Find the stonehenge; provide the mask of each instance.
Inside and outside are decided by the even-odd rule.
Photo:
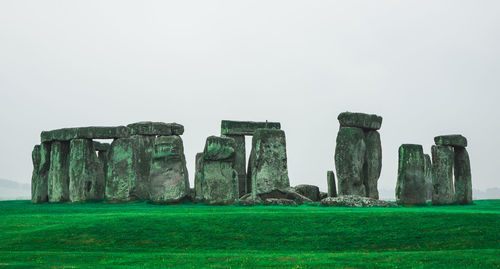
[[[335,179],[335,175],[333,171],[327,171],[327,196],[330,197],[337,197],[337,193]]]
[[[413,144],[402,144],[399,149],[398,175],[396,189],[396,202],[399,204],[425,204],[425,159],[422,146]]]

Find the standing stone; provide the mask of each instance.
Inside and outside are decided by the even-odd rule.
[[[234,163],[234,168],[238,174],[238,188],[239,198],[247,193],[246,186],[246,156],[245,139],[245,135],[227,135],[227,137],[234,139],[235,143],[234,152],[235,150]]]
[[[103,171],[92,142],[90,139],[73,139],[70,143],[70,150],[69,173],[70,178],[69,187],[69,198],[71,202],[91,200],[99,200],[104,198],[105,184]]]
[[[338,187],[338,195],[354,195],[365,196],[366,192],[366,189],[364,185],[363,174],[366,149],[365,136],[363,129],[355,127],[341,127],[337,136],[335,154],[335,164],[337,173]]]
[[[398,174],[396,190],[396,202],[399,204],[425,204],[425,180],[424,171],[425,159],[421,145],[407,144],[403,144],[399,149],[399,157]]]
[[[432,176],[433,184],[432,205],[439,205],[452,204],[454,201],[453,176],[454,156],[454,152],[452,147],[446,146],[438,146],[434,145],[431,149],[432,153]]]
[[[257,129],[254,134],[252,141],[252,146],[249,163],[247,177],[250,178],[252,198],[256,198],[258,194],[267,193],[276,190],[282,190],[290,187],[287,165],[286,140],[284,131],[273,129]]]
[[[382,165],[382,150],[380,136],[379,132],[371,130],[373,131],[365,131],[365,136],[366,150],[364,168],[364,183],[366,191],[366,197],[377,199],[379,198],[379,195],[377,186],[378,180],[380,176]]]
[[[48,201],[48,174],[50,167],[50,143],[41,143],[41,145],[36,145],[32,151],[33,171],[32,177],[31,192],[32,195],[31,200],[32,203],[43,203]]]
[[[426,202],[432,200],[432,193],[433,189],[432,178],[432,166],[431,157],[427,154],[424,155],[425,159],[424,175],[425,181],[425,196]]]
[[[69,201],[69,167],[70,147],[70,143],[65,141],[55,141],[51,143],[50,163],[50,167],[48,175],[48,198],[50,202]]]
[[[202,201],[203,176],[202,171],[203,173],[203,152],[196,154],[195,161],[195,200]]]
[[[295,186],[293,189],[295,192],[301,195],[306,197],[315,202],[320,201],[320,194],[319,187],[312,185],[304,184],[300,184],[302,185]]]
[[[189,195],[189,181],[184,152],[182,139],[178,136],[174,135],[172,136],[160,136],[155,139],[153,154],[150,171],[151,197],[151,201],[162,203],[172,203],[179,202]]]
[[[454,162],[455,167],[454,171],[455,179],[455,192],[456,202],[459,204],[472,204],[472,192],[471,173],[471,169],[470,164],[469,155],[466,149],[462,147],[455,147]]]
[[[327,171],[327,177],[328,195],[326,196],[331,197],[337,197],[337,193],[335,179],[335,175],[333,171]]]

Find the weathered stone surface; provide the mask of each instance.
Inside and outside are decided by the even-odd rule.
[[[397,205],[393,203],[388,203],[390,202],[375,199],[367,197],[364,197],[356,195],[345,195],[337,197],[328,197],[322,200],[320,204],[323,206],[328,206],[351,207],[397,207]]]
[[[431,150],[432,152],[432,176],[433,184],[432,205],[442,205],[455,203],[454,202],[453,173],[454,159],[454,152],[452,147],[446,146],[432,146]]]
[[[432,199],[433,184],[432,183],[432,164],[430,155],[426,154],[424,155],[425,159],[424,168],[425,188],[425,200],[427,201],[431,201]]]
[[[70,178],[69,187],[69,199],[73,202],[91,200],[99,200],[104,198],[104,192],[105,188],[104,175],[101,165],[96,154],[96,152],[93,146],[92,140],[88,139],[73,139],[70,143],[70,155],[69,174]]]
[[[160,136],[155,139],[153,154],[153,158],[151,164],[150,174],[151,190],[151,200],[155,202],[164,203],[175,203],[187,198],[189,191],[189,182],[182,139],[178,136]]]
[[[243,196],[247,199],[255,201],[265,201],[268,199],[285,199],[294,201],[297,204],[301,204],[314,202],[312,200],[296,192],[291,188],[285,188],[283,189],[275,189],[271,191],[263,193],[257,194],[259,195],[254,196],[255,198],[252,197],[252,194]],[[244,199],[242,197],[242,200],[246,200]]]
[[[202,201],[202,197],[203,191],[202,193],[203,181],[203,173],[202,175],[203,169],[203,152],[199,153],[197,153],[195,157],[195,196],[196,200],[201,201]]]
[[[461,147],[455,147],[454,161],[455,189],[455,199],[458,204],[472,204],[472,194],[471,171],[469,155],[466,149]]]
[[[133,123],[126,126],[131,130],[131,135],[140,135],[159,136],[182,135],[184,132],[184,126],[180,124],[174,123],[155,122],[147,121]]]
[[[380,136],[379,132],[375,131],[366,131],[365,136],[366,150],[364,166],[364,174],[363,178],[366,191],[366,197],[377,199],[379,198],[379,195],[377,186],[378,180],[380,176],[382,165],[382,150]]]
[[[271,205],[288,206],[294,206],[296,205],[295,201],[289,199],[279,198],[269,198],[264,200],[264,205]]]
[[[305,184],[301,184],[301,185],[296,186],[292,189],[297,193],[306,197],[313,201],[320,201],[320,194],[319,187],[312,185]]]
[[[221,135],[253,135],[257,129],[276,129],[280,130],[281,126],[279,122],[263,122],[241,121],[237,121],[221,120]]]
[[[320,192],[320,201],[323,200],[323,199],[328,197],[328,193],[324,192]]]
[[[364,129],[377,130],[381,128],[382,121],[382,117],[375,115],[360,113],[343,112],[339,114],[338,118],[341,127],[355,127]]]
[[[32,153],[33,168],[31,188],[31,203],[43,203],[48,201],[48,174],[50,167],[50,143],[41,143],[41,145],[36,145],[33,150]]]
[[[338,195],[356,195],[365,196],[366,192],[363,179],[364,171],[363,169],[364,165],[366,149],[365,138],[365,134],[361,128],[351,127],[341,127],[337,136],[335,154],[335,164],[337,173],[338,187]]]
[[[435,144],[437,145],[446,146],[463,147],[467,147],[467,139],[461,135],[447,135],[443,136],[438,136],[434,138]]]
[[[105,183],[106,181],[107,176],[108,162],[108,151],[98,151],[98,154],[97,152],[99,162],[105,177]]]
[[[114,140],[108,154],[109,158],[106,180],[106,189],[105,196],[108,201],[127,201],[139,199],[147,200],[150,199],[150,184],[149,179],[152,156],[153,145],[155,138],[150,136],[134,135],[129,138],[123,138]]]
[[[54,202],[69,201],[69,169],[70,147],[70,143],[65,141],[55,141],[51,143],[50,162],[50,167],[48,175],[48,198],[50,202]]]
[[[107,143],[103,143],[95,141],[93,141],[94,148],[96,151],[103,152],[108,151],[110,149],[111,145]]]
[[[402,144],[399,149],[399,158],[398,173],[396,191],[396,202],[399,204],[425,204],[425,178],[424,171],[425,159],[421,145],[407,144]]]
[[[58,141],[68,141],[74,139],[111,139],[129,137],[130,135],[130,129],[126,127],[122,126],[116,127],[90,127],[70,128],[66,128],[49,131],[43,131],[41,134],[41,142]]]
[[[200,200],[208,204],[218,204],[222,205],[227,204],[233,204],[239,197],[237,189],[238,179],[237,173],[233,168],[233,163],[226,161],[214,161],[204,159],[203,163],[201,195]]]
[[[204,159],[207,160],[222,161],[227,160],[234,161],[235,143],[234,139],[226,137],[209,136],[206,141],[204,151]]]
[[[288,175],[286,147],[286,140],[284,131],[272,129],[257,129],[254,134],[252,142],[252,147],[248,169],[247,177],[250,179],[252,196],[255,197],[260,194],[279,189],[284,189],[290,187]]]
[[[235,141],[234,152],[235,150],[234,159],[234,168],[238,174],[238,188],[239,198],[247,193],[246,186],[246,177],[247,179],[246,170],[246,156],[245,139],[245,135],[227,135]]]
[[[327,171],[327,196],[330,197],[337,197],[337,192],[336,188],[335,175],[333,171]]]

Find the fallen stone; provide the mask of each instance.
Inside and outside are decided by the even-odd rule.
[[[438,145],[444,146],[463,147],[467,147],[467,139],[461,135],[447,135],[443,136],[438,136],[434,138],[435,144]]]
[[[301,185],[295,186],[293,189],[295,192],[308,198],[313,201],[320,201],[320,194],[319,187],[312,185],[303,184]]]
[[[337,197],[328,197],[320,201],[321,206],[329,206],[350,207],[397,207],[396,204],[385,201],[375,199],[367,197],[364,197],[356,195],[345,195]]]
[[[469,155],[466,149],[461,147],[455,147],[454,161],[455,189],[455,199],[457,203],[463,205],[468,204],[472,204],[472,194],[471,171]]]
[[[329,193],[324,192],[320,192],[320,201],[324,199],[325,198],[329,197],[328,194]]]
[[[286,199],[291,200],[298,204],[310,203],[314,202],[312,200],[296,192],[291,188],[286,188],[282,189],[275,189],[271,191],[263,193],[261,193],[254,197],[257,197],[263,201],[267,199],[273,198],[278,199]]]
[[[264,201],[257,196],[258,197],[252,197],[251,193],[248,193],[241,197],[240,196],[239,204],[241,205],[248,206],[264,204]]]
[[[338,195],[356,195],[365,196],[366,194],[363,177],[365,156],[366,152],[365,136],[363,131],[361,128],[351,127],[341,127],[337,136],[335,154],[335,164],[337,173],[338,187]]]
[[[337,197],[337,193],[335,179],[335,175],[333,171],[327,171],[327,189],[328,187],[327,197]]]
[[[220,161],[229,160],[234,161],[235,143],[234,139],[226,137],[209,136],[206,141],[204,151],[204,160],[209,160]]]
[[[454,203],[454,198],[453,176],[454,156],[454,152],[452,147],[446,146],[432,146],[431,150],[432,152],[432,176],[433,184],[432,205],[443,205],[450,204]]]
[[[399,204],[425,204],[425,180],[424,171],[425,159],[421,145],[407,144],[402,144],[399,149],[399,158],[398,173],[396,191],[396,202]]]
[[[364,166],[364,174],[363,178],[366,192],[365,196],[376,199],[380,198],[377,186],[379,177],[380,177],[382,165],[382,150],[380,136],[379,132],[375,131],[366,131],[365,136],[366,150]]]
[[[74,139],[113,139],[129,137],[130,135],[130,129],[126,127],[122,126],[116,127],[90,127],[70,128],[66,128],[49,131],[43,131],[41,134],[41,142],[60,141],[68,141]]]
[[[55,141],[51,143],[50,160],[50,166],[48,176],[48,196],[49,202],[56,202],[69,201],[69,169],[70,147],[70,142]]]
[[[91,200],[100,200],[104,198],[105,184],[104,174],[91,139],[73,139],[70,143],[70,148],[69,175],[70,179],[69,186],[69,199],[71,202],[75,202]]]
[[[246,181],[247,177],[246,172],[246,157],[245,136],[243,135],[226,135],[231,138],[235,140],[234,153],[235,151],[234,158],[234,168],[238,174],[238,188],[239,198],[247,193],[246,186]]]
[[[257,129],[275,129],[280,130],[281,126],[279,122],[263,122],[241,121],[237,121],[221,120],[221,135],[253,135]]]
[[[101,152],[105,152],[109,150],[111,146],[111,145],[107,143],[103,143],[95,141],[93,141],[94,149],[97,151]]]
[[[341,127],[355,127],[365,129],[373,130],[377,130],[381,128],[382,121],[382,117],[375,115],[360,113],[343,112],[339,114],[338,118]]]
[[[424,168],[425,188],[425,200],[427,201],[431,201],[432,199],[433,184],[432,183],[432,166],[431,157],[427,154],[424,155],[425,159]]]
[[[43,203],[48,201],[48,174],[50,167],[50,149],[51,145],[48,143],[41,143],[41,145],[36,145],[33,150],[32,153],[33,171],[32,175],[31,192],[31,203]]]
[[[182,135],[184,132],[184,126],[180,124],[174,123],[153,122],[147,121],[133,123],[126,126],[131,130],[131,135],[138,135],[159,136]]]
[[[287,199],[279,198],[268,198],[264,200],[264,205],[271,205],[288,206],[294,206],[296,205],[295,201]]]

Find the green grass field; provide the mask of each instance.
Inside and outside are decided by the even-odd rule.
[[[27,268],[40,267],[51,268],[142,267],[233,268],[248,267],[305,268],[360,267],[377,268],[381,267],[418,268],[500,268],[500,200],[484,200],[468,206],[415,207],[411,208],[330,208],[313,205],[305,205],[297,207],[259,206],[252,207],[230,206],[209,206],[193,204],[167,206],[144,203],[111,204],[97,203],[75,204],[47,204],[33,205],[26,201],[0,201],[0,267]]]

